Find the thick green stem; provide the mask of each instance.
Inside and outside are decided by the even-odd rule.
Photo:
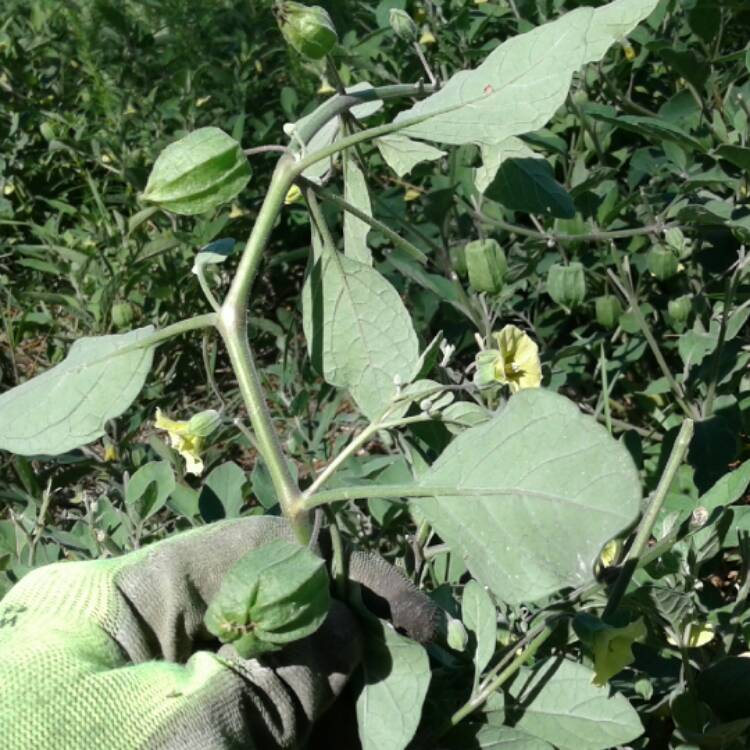
[[[308,543],[312,527],[308,515],[301,507],[299,490],[290,472],[269,414],[252,352],[248,342],[247,319],[248,296],[274,224],[293,179],[290,159],[282,156],[245,248],[229,291],[219,313],[218,327],[226,346],[250,420],[260,453],[267,466],[283,513],[289,520],[300,542]]]
[[[602,619],[608,619],[613,615],[626,591],[633,574],[639,565],[639,560],[646,550],[655,523],[661,510],[668,491],[686,454],[693,435],[694,425],[693,420],[687,419],[683,422],[674,444],[667,463],[647,510],[643,517],[639,526],[638,531],[617,579],[610,593],[607,604],[602,615]]]

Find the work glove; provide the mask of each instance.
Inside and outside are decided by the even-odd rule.
[[[203,526],[114,559],[52,564],[29,573],[0,602],[0,747],[4,750],[141,750],[222,750],[230,748],[302,748],[313,724],[340,694],[361,656],[362,640],[356,617],[344,603],[332,600],[327,619],[314,634],[258,659],[241,659],[229,644],[218,649],[203,623],[204,614],[228,570],[247,552],[275,539],[294,539],[286,520],[272,517],[255,517]],[[361,584],[361,598],[413,637],[426,642],[433,636],[436,607],[394,568],[377,556],[354,552],[349,559],[349,577]]]

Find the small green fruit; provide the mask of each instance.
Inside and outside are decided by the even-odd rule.
[[[282,34],[287,42],[302,55],[313,60],[318,60],[326,56],[338,41],[336,29],[327,11],[319,6],[309,6],[289,0],[284,0],[276,4],[274,11]]]
[[[411,43],[417,40],[419,36],[419,29],[409,14],[403,10],[396,8],[391,8],[389,14],[389,22],[392,29],[397,36],[407,43]]]
[[[674,328],[681,329],[688,320],[692,309],[692,295],[684,295],[668,301],[668,315],[670,322]]]
[[[157,158],[142,196],[143,200],[178,214],[189,215],[203,213],[231,200],[245,187],[251,176],[250,166],[240,144],[220,129],[213,127],[207,127],[196,130],[165,148]]]
[[[475,291],[496,294],[502,290],[504,277],[507,270],[507,262],[505,254],[499,244],[493,239],[472,241],[465,246],[465,256],[469,280],[470,284]]]
[[[119,330],[130,326],[135,318],[135,309],[133,305],[127,302],[121,302],[113,304],[111,311],[111,317],[113,325]]]
[[[579,262],[572,262],[567,265],[554,264],[549,268],[547,278],[547,291],[553,301],[566,308],[572,309],[578,306],[585,300],[586,292],[586,283],[583,265]]]
[[[617,297],[613,295],[603,295],[595,299],[595,305],[596,319],[599,325],[608,329],[614,329],[618,324],[622,309],[621,303]]]
[[[649,252],[647,258],[648,269],[656,278],[662,281],[670,278],[678,272],[679,261],[675,253],[672,249],[660,246],[655,246]]]
[[[232,643],[242,658],[250,658],[282,648],[285,644],[305,637],[316,631],[326,618],[330,601],[328,578],[324,562],[307,548],[285,540],[275,540],[246,554],[229,571],[223,580],[219,591],[207,610],[204,622],[209,631],[226,643]]]
[[[208,409],[194,415],[188,422],[188,431],[194,436],[202,438],[208,437],[221,423],[222,419],[220,414],[216,410]]]
[[[462,278],[466,278],[468,271],[466,256],[466,249],[464,245],[455,245],[450,248],[449,254],[452,266],[457,275]]]

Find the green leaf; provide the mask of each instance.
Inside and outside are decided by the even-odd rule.
[[[369,419],[375,419],[390,402],[396,391],[395,379],[404,384],[411,381],[419,362],[418,342],[409,314],[397,292],[386,279],[370,266],[332,251],[324,253],[314,266],[306,281],[303,292],[304,331],[313,361],[329,383],[349,389],[358,406]]]
[[[243,498],[242,489],[246,481],[245,472],[235,463],[230,460],[211,470],[205,481],[201,494],[211,493],[224,509],[226,518],[238,518],[243,504]],[[208,498],[201,498],[201,503],[207,502]]]
[[[726,474],[713,485],[698,501],[698,505],[709,511],[721,506],[727,507],[741,498],[750,484],[750,459],[740,466]]]
[[[435,161],[447,153],[427,143],[410,139],[399,133],[394,133],[377,139],[375,143],[385,161],[396,173],[400,177],[406,176],[418,163],[425,161]]]
[[[132,509],[139,520],[144,520],[156,513],[164,506],[168,498],[175,488],[176,484],[172,466],[166,461],[149,462],[138,469],[128,481],[124,499],[127,506]]]
[[[651,117],[624,115],[613,117],[597,111],[592,111],[592,116],[597,119],[608,123],[618,128],[638,134],[649,140],[670,141],[675,143],[689,152],[697,151],[702,153],[706,150],[702,143],[680,127],[667,120],[657,117]]]
[[[474,684],[475,689],[484,670],[493,656],[496,647],[497,627],[497,615],[495,607],[489,595],[483,587],[475,581],[471,579],[464,588],[462,600],[462,620],[467,629],[474,635],[476,646],[474,654],[474,663],[475,667]]]
[[[554,21],[507,40],[497,47],[477,69],[457,73],[438,91],[397,116],[396,123],[431,114],[429,120],[404,128],[404,135],[450,144],[477,143],[500,143],[509,137],[540,129],[564,102],[573,73],[587,63],[601,59],[612,44],[627,34],[655,8],[658,0],[617,0],[600,8],[581,7]]]
[[[717,156],[730,162],[744,171],[750,172],[750,148],[741,146],[726,144],[722,144],[716,151]]]
[[[448,747],[458,750],[509,750],[555,750],[549,743],[507,726],[497,726],[489,724],[479,725],[469,723],[464,726],[463,722],[456,731],[450,734]]]
[[[62,362],[40,375],[0,395],[0,448],[23,455],[49,454],[57,455],[94,441],[103,435],[105,423],[121,414],[134,400],[142,388],[152,363],[153,347],[140,348],[135,345],[153,331],[152,325],[123,334],[77,339]]]
[[[470,572],[502,601],[517,603],[537,600],[568,586],[577,586],[593,581],[593,567],[603,545],[635,520],[639,510],[641,496],[638,475],[628,451],[591,418],[583,415],[568,399],[543,389],[527,389],[511,397],[507,405],[490,421],[459,434],[420,481],[421,486],[456,487],[456,494],[411,501],[424,514],[453,552],[463,556]]]
[[[344,193],[345,200],[368,215],[373,215],[365,176],[357,163],[355,153],[351,150],[346,150],[343,155]],[[372,255],[367,244],[367,239],[370,229],[370,225],[348,212],[345,212],[343,225],[344,251],[347,257],[357,260],[367,265],[372,265]]]
[[[418,726],[431,675],[429,661],[426,651],[421,645],[395,632],[389,624],[378,621],[369,621],[367,628],[368,635],[364,651],[363,666],[365,681],[363,689],[357,699],[356,710],[360,738],[363,750],[403,750],[412,738]]]
[[[208,265],[214,265],[223,263],[233,252],[236,244],[235,240],[231,238],[224,238],[210,243],[203,247],[200,252],[196,254],[192,271],[194,273]]]
[[[482,145],[481,150],[483,164],[476,172],[475,181],[477,188],[489,198],[500,203],[508,209],[533,213],[540,213],[559,218],[572,218],[575,214],[575,207],[569,194],[555,179],[552,169],[546,160],[537,154],[518,138],[512,137],[500,144]]]
[[[637,738],[644,730],[637,713],[624,696],[615,693],[610,696],[608,688],[592,685],[592,672],[580,664],[550,658],[531,673],[524,669],[508,691],[516,703],[506,702],[506,713],[515,729],[552,744],[559,750],[604,750],[625,744]]]
[[[196,130],[165,148],[156,160],[142,197],[146,201],[178,214],[193,215],[208,211],[233,199],[247,184],[251,175],[250,165],[238,142],[218,128],[208,127]]]

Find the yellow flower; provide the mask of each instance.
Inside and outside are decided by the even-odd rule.
[[[499,383],[508,385],[513,393],[526,388],[535,388],[540,387],[542,378],[541,367],[537,344],[525,332],[513,325],[506,325],[499,332],[493,333],[492,338],[496,341],[498,355],[494,364],[494,380]]]
[[[289,205],[300,202],[303,196],[300,188],[294,183],[288,191],[285,197],[284,202],[285,205]]]
[[[636,53],[634,48],[629,44],[625,44],[623,48],[625,59],[631,62],[636,59]]]
[[[710,623],[701,624],[693,621],[688,627],[683,639],[684,646],[688,648],[699,648],[711,642],[715,636],[715,629]],[[677,647],[680,645],[678,639],[673,633],[667,633],[667,642],[671,645]]]
[[[410,187],[406,191],[404,195],[404,202],[410,202],[419,199],[421,196],[421,191],[415,188]]]
[[[336,89],[329,83],[327,79],[323,78],[319,87],[316,93],[322,96],[328,96],[336,93]]]
[[[437,40],[433,33],[427,28],[421,35],[419,39],[419,44],[424,46],[429,45],[435,44]]]
[[[117,453],[116,449],[114,445],[106,441],[104,448],[103,458],[105,462],[114,462],[117,458]]]
[[[599,562],[605,567],[612,567],[617,563],[622,549],[622,541],[616,538],[609,541],[604,547],[599,558]]]
[[[237,204],[233,203],[229,214],[229,218],[232,219],[241,217],[245,215],[245,211]]]
[[[593,634],[591,646],[594,662],[594,676],[591,681],[598,686],[604,686],[609,679],[633,662],[632,644],[636,641],[646,638],[647,632],[644,621],[640,619],[624,627],[605,627]]]
[[[167,431],[170,444],[186,461],[186,472],[198,476],[202,473],[204,465],[200,454],[204,446],[205,438],[220,424],[220,415],[215,410],[206,410],[195,415],[188,421],[182,421],[172,420],[162,414],[161,410],[157,407],[154,425],[158,429]]]

